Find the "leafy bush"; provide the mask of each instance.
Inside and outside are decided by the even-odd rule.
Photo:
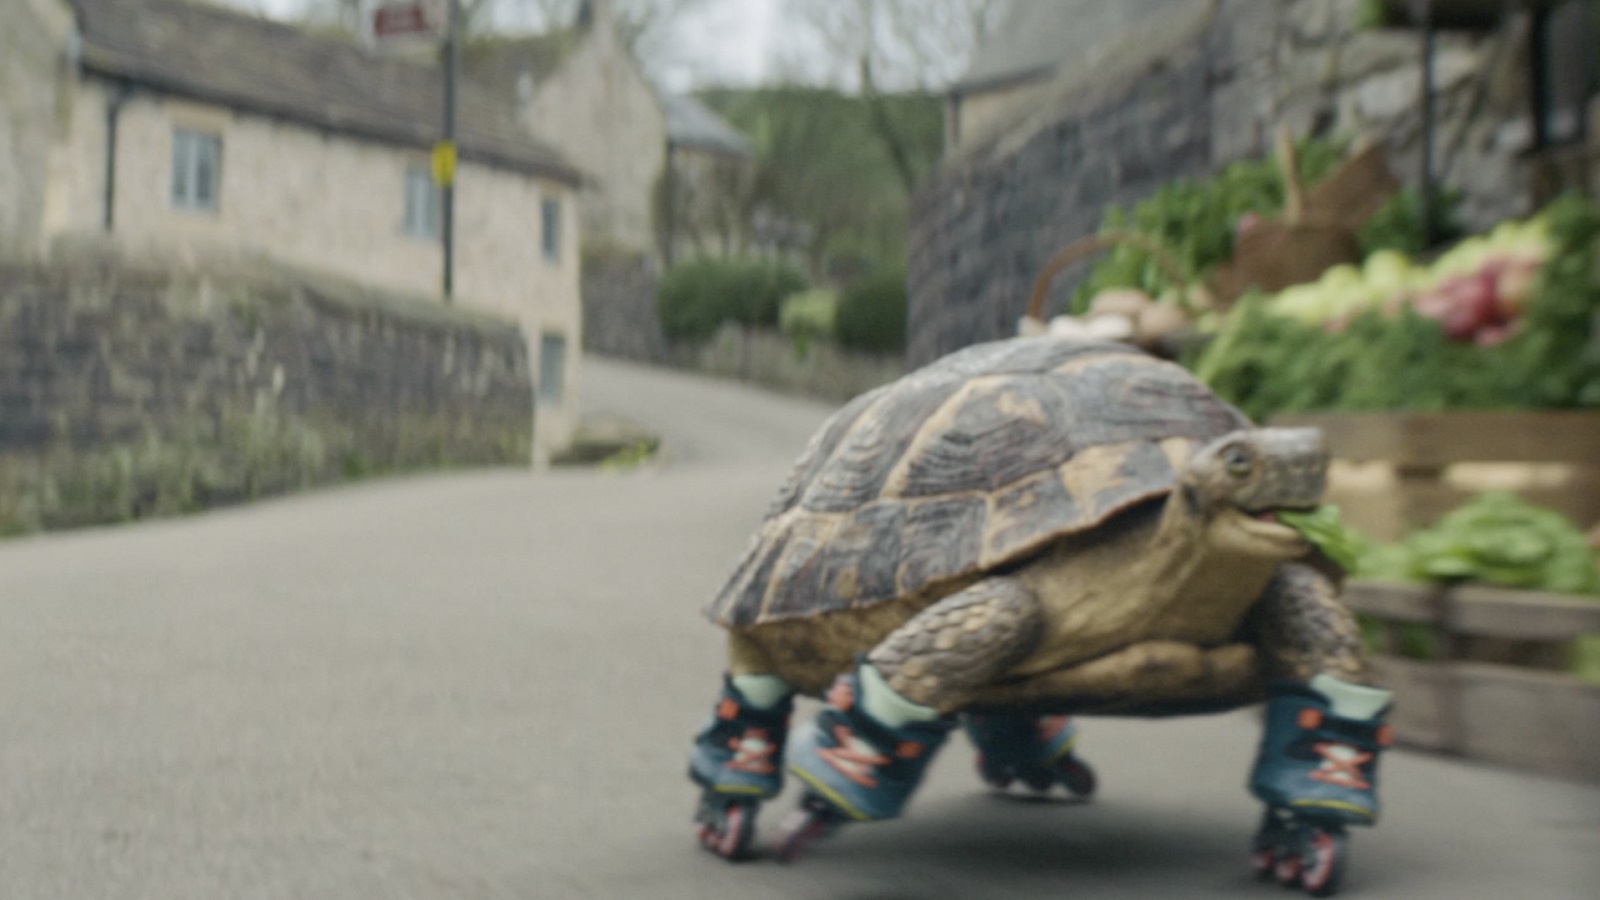
[[[666,273],[657,288],[657,312],[664,331],[669,338],[694,342],[706,340],[727,322],[750,326],[777,326],[780,300],[807,287],[807,281],[799,271],[787,265],[760,261],[703,259],[680,264]]]
[[[840,344],[853,349],[876,353],[893,353],[902,351],[905,347],[907,311],[906,271],[902,266],[881,271],[862,280],[844,292],[839,300],[835,330]]]
[[[826,289],[812,289],[786,298],[781,305],[779,326],[781,331],[793,340],[798,357],[804,358],[813,340],[834,338],[839,300],[837,293]]]
[[[1375,213],[1359,232],[1358,239],[1362,256],[1366,257],[1380,250],[1393,250],[1409,256],[1420,256],[1431,249],[1422,222],[1421,193],[1413,188],[1404,188],[1398,192]],[[1435,241],[1453,242],[1465,235],[1465,229],[1458,217],[1461,195],[1460,191],[1442,190],[1436,196],[1433,211]]]

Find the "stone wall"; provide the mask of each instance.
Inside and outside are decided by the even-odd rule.
[[[1128,83],[1086,95],[1065,116],[1033,133],[1024,144],[942,169],[913,200],[909,279],[908,363],[916,367],[971,343],[1014,336],[1035,276],[1050,255],[1072,240],[1095,231],[1107,204],[1126,204],[1144,196],[1174,177],[1201,173],[1210,167],[1209,114],[1206,101],[1208,58],[1202,47],[1180,50],[1168,63]],[[1069,268],[1056,279],[1050,310],[1063,310],[1072,285],[1087,272],[1087,264]]]
[[[1393,171],[1407,184],[1417,184],[1420,167],[1420,40],[1415,32],[1356,29],[1359,0],[1210,0],[1195,0],[1193,20],[1160,22],[1131,35],[1108,35],[1106,40],[1126,49],[1093,66],[1066,66],[1053,84],[1036,92],[1040,100],[990,140],[961,148],[919,191],[912,207],[909,362],[916,366],[973,342],[1012,336],[1039,267],[1056,249],[1096,229],[1107,204],[1127,205],[1177,177],[1206,174],[1237,158],[1266,156],[1278,123],[1298,134],[1367,135],[1384,141]],[[1446,187],[1460,191],[1467,225],[1480,229],[1503,217],[1526,214],[1528,174],[1521,153],[1529,140],[1523,23],[1515,19],[1498,33],[1482,36],[1446,34],[1439,38],[1436,61],[1437,171]],[[1086,262],[1063,272],[1055,282],[1050,310],[1057,312],[1091,266]]]
[[[583,346],[586,351],[646,363],[661,364],[676,358],[661,328],[656,310],[656,290],[660,275],[657,265],[650,255],[586,250],[583,263],[580,286],[583,310]]]
[[[102,244],[59,247],[48,262],[0,262],[0,534],[169,514],[382,472],[456,465],[529,464],[534,403],[524,338],[511,323],[246,257],[208,258],[196,266],[173,259],[130,259]]]
[[[769,329],[749,330],[727,325],[701,347],[670,342],[662,332],[654,305],[659,274],[651,258],[621,254],[588,254],[585,259],[583,283],[585,351],[641,363],[692,371],[828,401],[843,401],[901,376],[906,370],[900,358],[850,352],[828,342],[815,341],[800,349],[790,337]]]
[[[813,342],[805,348],[798,347],[790,337],[771,330],[748,330],[735,326],[725,326],[706,345],[684,354],[679,365],[709,375],[733,379],[783,392],[834,402],[842,402],[894,380],[906,372],[900,359],[852,352],[830,343]]]

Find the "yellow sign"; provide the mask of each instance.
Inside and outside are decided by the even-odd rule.
[[[434,145],[432,153],[432,173],[435,184],[442,187],[447,187],[453,185],[456,170],[457,156],[456,144],[452,141],[440,141]]]

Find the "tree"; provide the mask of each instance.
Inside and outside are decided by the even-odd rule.
[[[893,92],[932,93],[942,89],[960,75],[978,42],[990,32],[1001,10],[1001,0],[942,0],[932,3],[921,0],[787,0],[786,13],[804,36],[779,64],[792,75],[809,71],[813,78],[859,93],[866,103],[876,137],[883,145],[907,194],[912,191],[923,173],[917,169],[906,123],[897,120],[885,96]]]
[[[747,193],[748,207],[777,231],[805,233],[812,271],[820,277],[837,268],[857,267],[904,257],[908,197],[894,165],[875,136],[872,115],[862,97],[847,95],[831,88],[790,86],[748,90],[722,89],[705,92],[701,98],[751,139],[758,158],[754,182]],[[938,159],[942,129],[941,102],[927,95],[889,95],[881,98],[890,118],[902,127],[911,168],[926,172]]]

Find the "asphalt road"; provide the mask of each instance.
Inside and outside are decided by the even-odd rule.
[[[695,612],[725,575],[801,443],[826,414],[825,407],[701,380],[595,361],[586,370],[589,408],[633,417],[662,430],[669,450],[662,465],[630,474],[487,472],[379,482],[178,520],[0,543],[0,896],[12,900],[221,900],[225,898],[805,898],[855,900],[1018,897],[1290,897],[1247,876],[1244,851],[1259,811],[1242,787],[1257,731],[1248,713],[1161,723],[1089,720],[1082,746],[1101,774],[1101,795],[1090,804],[1012,800],[985,793],[970,772],[971,750],[953,740],[904,820],[850,829],[793,868],[763,860],[732,867],[698,850],[689,833],[695,793],[683,776],[688,741],[714,698],[722,663],[719,634]],[[1384,761],[1386,820],[1356,836],[1345,897],[1587,899],[1600,896],[1600,790],[1396,751]]]

